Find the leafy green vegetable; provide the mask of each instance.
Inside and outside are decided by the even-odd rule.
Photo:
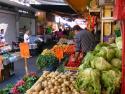
[[[80,71],[78,76],[76,80],[76,88],[79,90],[83,90],[88,92],[88,94],[101,94],[101,90],[100,77],[100,72],[98,70],[90,68],[87,68],[82,71]]]
[[[99,53],[95,54],[98,56],[100,56],[104,58],[108,61],[109,61],[113,60],[111,59],[114,58],[115,54],[115,49],[114,49],[111,47],[102,47]]]
[[[84,58],[81,65],[80,64],[79,70],[83,70],[85,68],[90,68],[91,66],[90,61],[91,63],[91,59],[92,61],[94,57],[94,52],[88,52],[86,56]]]
[[[117,58],[121,59],[122,57],[122,50],[121,50],[117,48],[115,50],[116,54],[115,52],[116,59]]]
[[[116,44],[119,49],[122,49],[122,37],[117,37],[116,40]]]
[[[120,71],[110,70],[108,71],[103,71],[102,73],[101,80],[103,88],[105,88],[106,92],[106,94],[114,94],[115,91],[120,88],[121,80],[121,72]]]
[[[120,59],[116,58],[115,58],[111,60],[111,64],[115,67],[119,69],[121,69],[122,63]]]
[[[52,55],[39,55],[39,57],[37,59],[36,63],[39,68],[42,69],[46,67],[50,66],[57,63],[57,61],[58,61],[56,57]]]
[[[101,43],[96,46],[94,51],[100,51],[102,47],[108,47],[110,45],[106,43]]]
[[[110,65],[103,57],[95,57],[91,62],[91,67],[94,68],[95,68],[101,71],[107,70],[111,69],[112,65],[111,67],[111,63]]]

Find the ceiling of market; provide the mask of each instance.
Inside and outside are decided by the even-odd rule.
[[[62,13],[71,14],[69,15],[80,14],[80,15],[84,12],[84,8],[85,9],[87,5],[90,0],[35,0],[40,3],[38,4],[40,5],[34,4],[30,5],[34,8],[45,11],[50,12],[55,12],[58,13],[56,12]]]
[[[66,5],[68,4],[64,1],[66,0],[35,0],[42,4],[57,5]]]

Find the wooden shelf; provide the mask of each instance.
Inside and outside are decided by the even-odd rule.
[[[114,17],[103,17],[102,20],[104,22],[114,22],[115,21]]]
[[[94,9],[89,8],[89,12],[101,12],[101,9],[100,8]]]

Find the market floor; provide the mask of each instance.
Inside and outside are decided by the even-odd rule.
[[[18,60],[18,61],[14,63],[15,71],[15,75],[14,75],[7,80],[4,81],[0,83],[0,89],[6,87],[6,85],[10,83],[15,84],[18,80],[22,79],[25,74],[24,64],[24,60],[22,59]],[[39,75],[43,74],[42,73],[39,69],[38,71],[38,67],[34,64],[36,63],[37,56],[33,57],[31,57],[28,61],[28,68],[30,72],[35,72]]]
[[[11,83],[14,84],[19,80],[22,79],[25,74],[24,61],[23,59],[19,59],[18,61],[14,63],[15,73],[15,75],[14,75],[7,80],[6,80],[2,82],[0,82],[0,89],[3,88],[5,88],[7,84]],[[36,72],[38,76],[39,74],[39,77],[42,73],[42,71],[38,69],[38,67],[36,65],[36,60],[38,56],[34,56],[30,58],[29,58],[28,62],[28,66],[29,72]],[[43,44],[42,48],[44,49],[48,49],[46,48],[50,49],[57,43],[51,40],[47,42],[48,43]],[[41,50],[40,52],[42,52]]]

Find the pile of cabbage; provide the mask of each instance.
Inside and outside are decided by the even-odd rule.
[[[87,91],[87,94],[120,94],[121,78],[121,65],[122,67],[121,58],[121,53],[122,55],[121,49],[120,49],[115,45],[117,44],[108,44],[102,43],[97,45],[94,51],[88,52],[86,56],[84,58],[81,65],[80,64],[78,75],[76,81],[76,86],[77,90],[80,90]]]

